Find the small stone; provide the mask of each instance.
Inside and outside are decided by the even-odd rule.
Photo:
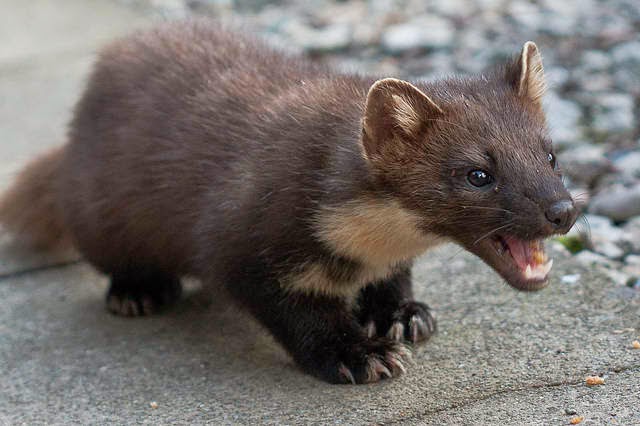
[[[635,40],[619,44],[614,47],[611,52],[611,55],[616,63],[617,64],[631,66],[640,66],[640,40]]]
[[[527,1],[519,1],[517,0],[509,2],[508,10],[507,11],[511,19],[512,19],[518,24],[532,30],[538,29],[541,25],[543,21],[543,16],[537,5],[534,4]]]
[[[559,155],[559,160],[567,176],[576,183],[586,186],[590,186],[600,177],[612,169],[612,164],[605,156],[604,147],[590,144],[581,144],[575,146]]]
[[[288,33],[294,42],[309,52],[330,52],[342,50],[346,48],[350,45],[352,36],[352,29],[350,25],[346,24],[331,24],[321,28],[317,29],[306,26],[298,22],[294,22],[288,28]]]
[[[581,275],[579,274],[568,274],[561,277],[561,282],[567,284],[575,284],[580,279]]]
[[[640,349],[640,341],[636,340],[635,339],[632,343],[632,348],[635,349]]]
[[[581,423],[583,420],[584,422],[584,416],[577,416],[572,418],[571,418],[569,422],[570,424],[575,425]]]
[[[614,79],[609,71],[603,71],[597,72],[581,69],[576,72],[574,77],[582,91],[595,93],[598,92],[602,93],[610,92],[614,87],[615,80]]]
[[[474,5],[467,0],[449,0],[445,1],[434,2],[429,6],[433,8],[433,11],[439,15],[458,17],[472,13],[474,10]]]
[[[400,53],[412,50],[442,48],[449,46],[452,43],[454,35],[454,29],[451,23],[446,19],[435,17],[429,17],[401,24],[393,25],[387,28],[382,35],[381,40],[382,47],[390,53]]]
[[[545,32],[554,36],[571,36],[574,32],[573,28],[575,28],[576,22],[576,18],[571,16],[555,14],[556,13],[545,13],[539,27],[541,32]]]
[[[629,286],[630,281],[634,279],[623,271],[617,269],[608,269],[602,270],[608,277],[614,285],[622,287],[625,286]]]
[[[630,265],[639,266],[640,266],[640,255],[631,254],[627,256],[626,256],[624,260],[626,264]]]
[[[568,235],[576,235],[584,244],[588,248],[611,259],[619,259],[632,250],[632,246],[629,235],[621,228],[614,225],[609,217],[592,214],[586,214],[583,216],[586,227],[576,227],[570,231]]]
[[[448,75],[454,73],[455,66],[454,63],[454,58],[449,53],[442,51],[437,51],[428,55],[428,66],[429,72],[433,74],[436,78],[444,75]]]
[[[631,252],[640,254],[640,216],[630,218],[622,228],[626,235],[627,235],[631,245]],[[630,256],[627,256],[627,263],[633,262],[634,257]]]
[[[604,256],[593,252],[588,250],[584,250],[575,255],[574,260],[580,264],[587,266],[599,265],[606,266],[612,266],[615,264]]]
[[[549,66],[545,68],[545,77],[548,85],[552,88],[556,89],[564,85],[569,81],[570,77],[570,73],[568,69],[560,66]]]
[[[581,61],[581,65],[584,70],[592,72],[605,71],[612,65],[612,60],[610,56],[604,52],[597,50],[588,50],[582,53]]]
[[[619,157],[613,161],[614,167],[622,173],[628,176],[636,177],[640,177],[640,151],[631,151]]]
[[[612,56],[615,62],[613,69],[613,76],[617,87],[622,90],[630,91],[637,95],[640,94],[640,40],[635,40],[623,43],[616,46],[612,49]]]
[[[561,98],[554,92],[549,92],[544,99],[544,103],[548,122],[554,144],[559,148],[564,148],[577,145],[581,137],[581,133],[579,129],[579,123],[582,116],[581,108],[575,102]]]
[[[627,286],[631,287],[635,286],[640,276],[640,264],[636,264],[630,263],[629,264],[627,260],[629,256],[625,258],[624,264],[622,268],[622,272],[630,276],[630,279],[626,282]]]
[[[150,408],[155,409],[159,408],[158,407],[158,403],[155,401],[151,401],[149,404]]]
[[[565,414],[568,415],[576,415],[577,413],[577,411],[573,409],[565,409]]]
[[[625,251],[613,242],[609,241],[604,241],[594,245],[594,250],[610,259],[620,259],[625,256]]]
[[[628,94],[618,93],[610,93],[606,94],[595,96],[593,106],[594,110],[592,127],[598,132],[607,133],[627,132],[634,128],[634,100],[632,96]]]
[[[602,191],[595,195],[592,199],[589,211],[595,214],[606,216],[616,221],[624,221],[636,216],[640,216],[640,182],[629,188],[624,187],[609,191]]]

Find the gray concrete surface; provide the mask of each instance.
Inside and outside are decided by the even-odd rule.
[[[4,236],[0,240],[0,424],[146,423],[251,424],[568,424],[572,411],[585,417],[584,424],[640,424],[640,351],[630,347],[640,333],[640,295],[637,290],[616,285],[596,270],[588,270],[559,253],[551,287],[536,294],[518,293],[505,286],[485,265],[449,246],[420,261],[415,271],[418,298],[431,304],[438,313],[440,332],[429,343],[416,349],[408,374],[396,380],[365,386],[332,386],[302,374],[268,334],[231,304],[223,293],[209,297],[195,288],[174,308],[163,315],[135,320],[108,316],[102,304],[107,281],[71,254],[47,255],[29,254],[9,244]],[[0,188],[6,185],[16,167],[35,152],[62,140],[64,125],[92,58],[91,53],[103,40],[146,23],[145,13],[108,1],[66,0],[53,9],[47,1],[1,0],[1,10],[15,11],[11,20],[1,13],[0,35],[14,46],[0,46]],[[603,386],[587,387],[583,382],[588,374],[606,377]],[[562,275],[581,274],[574,284],[562,283]]]

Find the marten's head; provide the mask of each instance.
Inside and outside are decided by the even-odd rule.
[[[535,290],[545,286],[552,261],[547,259],[541,241],[550,235],[567,232],[575,222],[577,213],[573,200],[563,184],[551,140],[548,134],[541,102],[545,87],[541,56],[535,44],[530,41],[524,45],[521,55],[506,65],[485,75],[473,78],[448,80],[434,84],[413,85],[407,82],[393,79],[378,80],[370,89],[366,101],[362,141],[366,159],[376,180],[406,207],[420,216],[423,229],[452,239],[487,262],[513,287],[523,290]]]

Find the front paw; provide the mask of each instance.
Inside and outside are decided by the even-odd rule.
[[[339,359],[330,368],[329,376],[330,381],[347,384],[360,384],[377,382],[381,380],[396,377],[406,372],[406,367],[411,360],[411,352],[403,345],[385,338],[374,338],[351,344],[341,348]]]
[[[377,321],[372,318],[365,322],[365,330],[368,336],[385,335],[390,339],[398,342],[407,341],[413,343],[425,342],[436,332],[436,320],[430,309],[426,304],[414,301],[409,301],[402,304],[386,318]]]

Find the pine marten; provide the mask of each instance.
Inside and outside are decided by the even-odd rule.
[[[572,198],[563,185],[541,105],[545,84],[541,56],[535,44],[529,41],[512,61],[478,76],[423,83],[339,73],[323,65],[275,50],[261,41],[225,29],[205,20],[162,24],[111,43],[100,54],[70,125],[67,144],[46,154],[27,166],[0,203],[0,221],[20,239],[38,247],[49,247],[62,240],[70,241],[91,264],[111,278],[106,303],[112,313],[128,316],[146,315],[176,300],[181,292],[180,277],[193,274],[207,284],[219,283],[277,338],[303,370],[332,383],[368,383],[402,374],[410,353],[404,344],[426,341],[437,326],[428,306],[412,298],[411,263],[421,253],[444,242],[457,243],[489,264],[512,286],[520,290],[536,290],[545,286],[551,265],[540,242],[552,234],[568,232],[577,215]]]

